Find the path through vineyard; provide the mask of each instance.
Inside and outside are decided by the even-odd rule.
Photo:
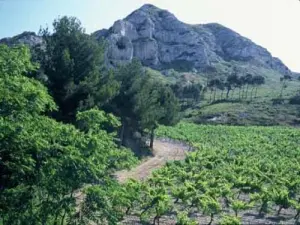
[[[160,140],[156,139],[154,143],[154,157],[149,158],[136,167],[129,171],[125,170],[117,172],[116,175],[117,178],[121,183],[126,181],[127,179],[132,178],[142,180],[148,177],[151,173],[153,171],[165,165],[167,161],[174,160],[180,160],[184,159],[189,148],[189,147],[181,143],[168,140]]]

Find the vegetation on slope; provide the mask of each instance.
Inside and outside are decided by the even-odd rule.
[[[298,125],[300,108],[298,102],[294,96],[299,92],[300,82],[294,77],[285,77],[271,70],[263,68],[246,65],[234,62],[230,62],[233,64],[228,68],[223,66],[213,73],[198,74],[201,83],[203,87],[202,90],[200,100],[197,104],[191,104],[185,108],[184,116],[193,122],[200,123],[223,124],[246,125]],[[256,83],[254,78],[262,78],[261,83]],[[290,104],[293,98],[295,104]]]

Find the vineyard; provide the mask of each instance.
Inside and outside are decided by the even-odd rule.
[[[241,127],[196,125],[187,123],[181,123],[174,127],[160,127],[157,132],[158,136],[182,141],[194,147],[194,151],[190,153],[184,161],[171,162],[161,169],[155,171],[149,179],[143,182],[131,180],[125,185],[123,190],[125,195],[123,200],[127,215],[122,224],[130,224],[144,222],[155,224],[177,224],[181,225],[204,224],[297,224],[300,216],[300,130],[291,128],[273,127]]]

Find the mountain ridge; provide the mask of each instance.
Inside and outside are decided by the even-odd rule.
[[[287,74],[291,75],[291,71],[279,58],[273,57],[269,51],[265,48],[256,44],[249,39],[228,28],[216,23],[202,24],[189,24],[179,21],[174,14],[150,4],[147,4],[134,11],[122,20],[117,20],[111,28],[97,31],[92,34],[99,38],[103,38],[108,41],[108,45],[106,53],[107,65],[113,65],[129,61],[134,57],[140,59],[144,65],[148,66],[161,70],[178,63],[185,63],[188,69],[196,69],[201,71],[211,66],[212,64],[234,60],[248,62],[272,69],[282,74]]]
[[[169,69],[171,68],[186,71],[205,71],[214,68],[216,64],[237,61],[274,70],[284,75],[293,75],[292,71],[278,58],[274,57],[266,48],[256,44],[252,41],[229,28],[225,27],[218,23],[198,24],[188,24],[178,20],[175,15],[167,10],[161,9],[151,4],[146,4],[131,13],[123,19],[115,21],[113,25],[108,29],[99,30],[92,33],[97,39],[104,38],[107,42],[105,56],[105,61],[107,66],[113,66],[131,61],[133,58],[137,58],[146,66],[159,70]],[[0,39],[0,43],[11,44],[25,44],[32,46],[44,43],[41,37],[32,32],[25,32],[11,38]]]

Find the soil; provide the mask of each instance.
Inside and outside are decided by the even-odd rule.
[[[121,171],[116,174],[118,180],[122,183],[131,178],[142,180],[146,179],[153,171],[165,165],[167,161],[174,160],[181,160],[185,158],[186,154],[192,148],[182,143],[168,139],[162,140],[155,140],[154,147],[154,157],[148,158],[138,166],[129,171]],[[250,209],[239,214],[242,224],[297,224],[294,218],[296,211],[289,209],[283,209],[280,215],[276,215],[277,208],[272,206],[269,208],[270,212],[263,216],[258,216],[258,206],[257,206]],[[118,224],[139,225],[146,224],[141,222],[137,214],[133,213],[133,214],[126,216],[123,221]],[[210,219],[209,217],[202,214],[196,210],[190,214],[190,217],[196,220],[200,224],[208,224]],[[160,225],[176,225],[176,215],[172,213],[164,216],[160,220]],[[212,224],[218,224],[220,220],[220,216],[216,216]],[[227,214],[234,215],[234,212],[229,211],[226,207],[222,211]],[[249,196],[241,196],[246,200]]]
[[[160,140],[155,140],[154,145],[153,154],[154,156],[145,160],[138,166],[130,170],[125,170],[117,172],[116,176],[119,182],[122,183],[131,178],[139,180],[143,180],[150,176],[153,171],[160,168],[165,165],[167,161],[180,160],[184,159],[189,148],[188,146],[179,142],[172,141],[164,139]]]

